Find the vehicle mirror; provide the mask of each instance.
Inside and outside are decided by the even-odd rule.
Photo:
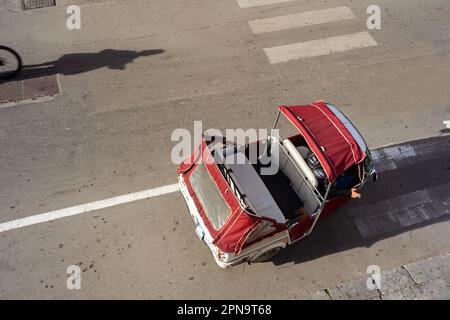
[[[376,172],[372,172],[371,174],[371,178],[373,182],[376,182],[378,179],[378,174]]]

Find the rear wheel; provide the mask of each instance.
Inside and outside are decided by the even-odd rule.
[[[261,254],[251,261],[254,262],[266,262],[271,260],[275,255],[279,253],[282,248],[280,247],[277,247],[270,249]]]
[[[0,46],[0,79],[9,79],[17,75],[20,71],[22,67],[22,61],[20,57],[17,52],[10,48],[4,46]]]

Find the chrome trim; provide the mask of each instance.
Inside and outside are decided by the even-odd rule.
[[[328,107],[335,115],[344,125],[354,138],[357,143],[362,150],[366,153],[368,149],[367,144],[362,136],[357,129],[349,119],[335,106],[329,103],[325,103]]]

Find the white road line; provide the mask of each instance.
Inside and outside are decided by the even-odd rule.
[[[332,22],[354,19],[355,17],[351,9],[345,6],[340,6],[340,7],[317,10],[268,18],[250,21],[249,24],[253,32],[257,34],[280,31],[285,30]]]
[[[361,32],[359,33],[343,35],[315,40],[268,48],[263,49],[269,60],[272,64],[284,62],[304,58],[327,55],[333,53],[343,52],[354,49],[376,46],[377,42],[372,38],[368,32]]]
[[[275,4],[288,2],[295,1],[293,0],[237,0],[238,4],[239,4],[240,8],[247,8],[261,6]]]
[[[128,194],[97,201],[75,206],[40,214],[34,215],[24,218],[13,220],[8,222],[0,223],[0,232],[2,232],[20,228],[36,224],[55,220],[71,216],[87,213],[91,211],[102,209],[132,202],[175,192],[179,190],[178,184],[173,184]]]

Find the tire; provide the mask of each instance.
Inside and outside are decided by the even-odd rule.
[[[262,262],[266,262],[271,260],[275,255],[279,253],[282,248],[281,247],[277,247],[270,249],[261,254],[251,261],[257,263]]]
[[[0,79],[6,80],[14,77],[21,71],[22,67],[22,61],[18,53],[12,49],[8,47],[4,46],[0,46]]]

